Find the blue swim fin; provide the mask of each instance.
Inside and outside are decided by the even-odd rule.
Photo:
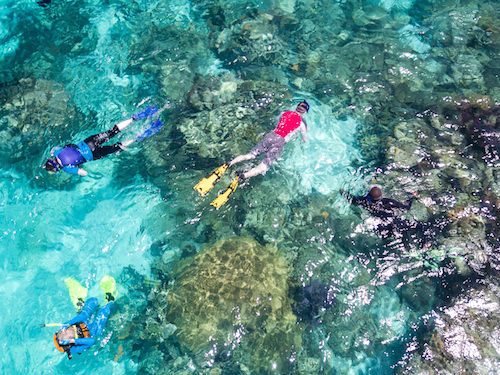
[[[149,127],[140,135],[136,138],[136,142],[139,142],[158,133],[164,125],[160,119],[159,119],[152,121]]]
[[[135,121],[149,117],[155,114],[158,110],[158,108],[157,107],[153,105],[154,106],[149,106],[143,111],[139,113],[133,115],[132,118]]]

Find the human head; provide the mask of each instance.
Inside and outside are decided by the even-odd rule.
[[[381,198],[382,200],[382,193],[381,188],[377,186],[373,186],[367,195],[367,197],[370,201],[375,202],[380,200]]]
[[[302,102],[298,104],[296,108],[296,112],[302,115],[307,113],[309,110],[309,105],[304,99]]]
[[[65,352],[70,360],[72,357],[70,351],[71,346],[73,346],[73,344],[63,345],[60,344],[60,341],[64,340],[68,340],[75,339],[77,336],[76,328],[75,326],[71,326],[65,330],[61,330],[57,332],[53,335],[53,341],[57,349],[61,352]]]
[[[60,169],[60,168],[59,164],[55,158],[51,158],[53,159],[47,159],[47,160],[44,167],[48,173],[55,173],[59,171]]]
[[[75,326],[70,326],[65,330],[59,330],[56,334],[58,340],[68,340],[76,338],[76,335],[75,330],[73,327]]]

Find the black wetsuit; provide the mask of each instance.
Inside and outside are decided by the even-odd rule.
[[[414,196],[409,197],[406,202],[402,203],[393,199],[387,198],[384,197],[377,201],[373,201],[368,198],[368,196],[354,196],[346,192],[342,193],[355,205],[359,206],[368,211],[371,215],[382,219],[382,223],[377,226],[377,232],[383,237],[393,237],[397,232],[401,234],[411,229],[415,229],[422,225],[422,223],[410,221],[406,219],[397,217],[397,210],[406,211],[410,209],[415,198]]]
[[[347,194],[352,203],[363,208],[374,216],[384,219],[397,216],[395,210],[400,210],[407,211],[410,209],[414,199],[414,196],[412,196],[404,203],[399,202],[393,199],[387,198],[384,197],[377,201],[373,201],[369,200],[367,196],[354,196]]]
[[[121,150],[121,141],[114,144],[102,146],[102,144],[109,141],[113,137],[119,133],[120,131],[116,125],[113,128],[105,132],[90,136],[83,141],[89,146],[89,147],[92,152],[94,161],[108,155],[116,152]]]

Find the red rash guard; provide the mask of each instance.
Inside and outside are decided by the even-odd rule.
[[[301,122],[301,116],[297,112],[291,111],[287,111],[282,115],[276,128],[273,132],[284,138],[289,134],[294,131],[300,126]]]

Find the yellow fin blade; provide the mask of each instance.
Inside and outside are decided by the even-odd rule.
[[[225,163],[218,168],[207,177],[200,180],[193,188],[202,196],[204,196],[209,192],[225,173],[229,165]]]
[[[69,294],[72,302],[77,310],[80,310],[85,302],[87,295],[87,288],[83,287],[78,281],[70,277],[63,279],[68,289]]]
[[[236,176],[230,184],[225,192],[221,194],[215,199],[211,202],[211,205],[217,209],[219,208],[228,201],[230,195],[232,195],[238,186],[239,176]]]

